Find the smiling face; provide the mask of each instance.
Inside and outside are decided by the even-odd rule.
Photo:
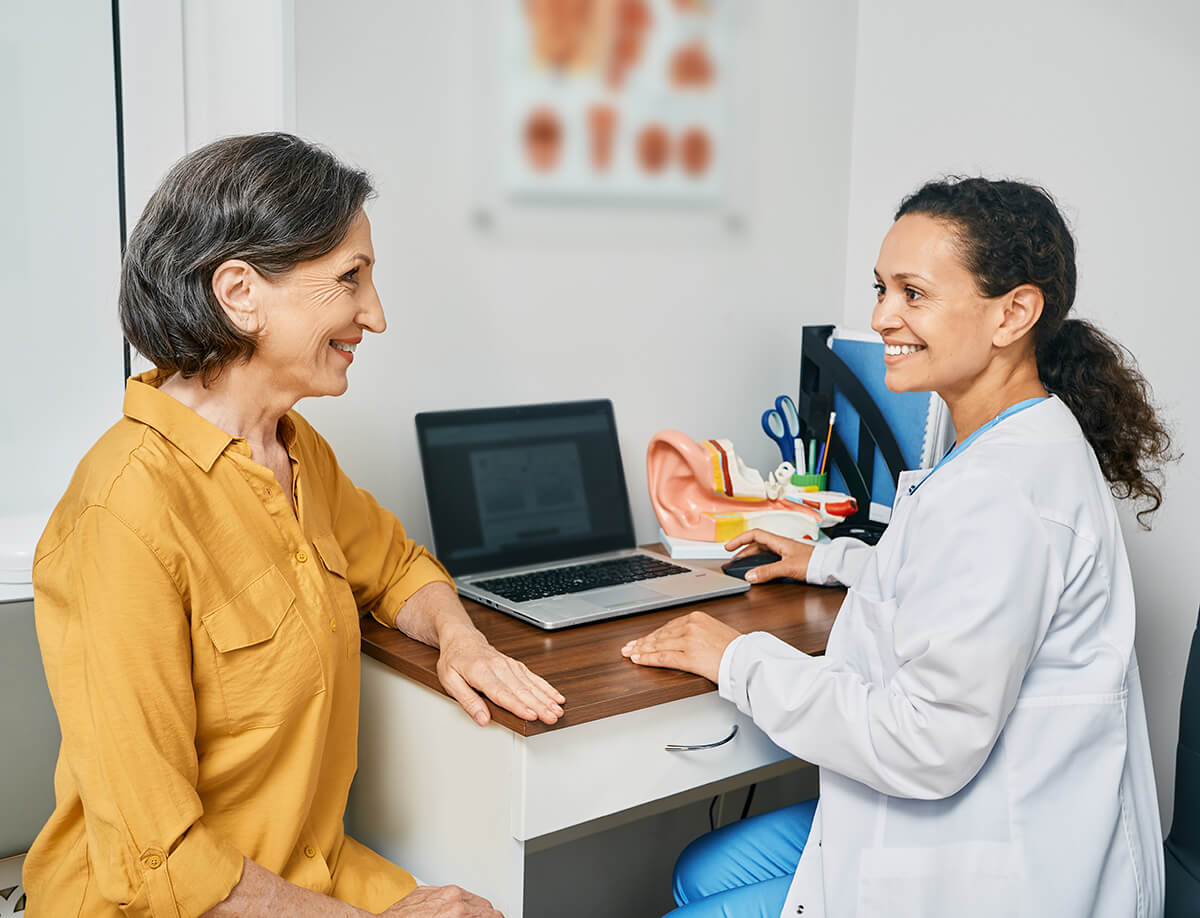
[[[259,330],[255,351],[250,362],[275,391],[294,400],[305,397],[342,394],[348,386],[347,371],[365,329],[380,334],[386,327],[383,310],[371,276],[375,259],[368,218],[361,211],[344,239],[331,253],[299,264],[282,275],[268,278],[258,275],[254,287]]]
[[[876,302],[871,327],[881,335],[885,343],[886,385],[893,391],[935,391],[948,401],[967,393],[983,375],[993,358],[996,330],[1004,323],[1004,298],[986,298],[978,292],[973,274],[963,265],[952,226],[923,214],[908,214],[896,221],[883,241],[875,271]]]

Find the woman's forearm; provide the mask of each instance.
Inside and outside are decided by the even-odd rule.
[[[425,585],[411,596],[396,616],[395,623],[398,630],[417,640],[435,647],[441,647],[452,634],[462,634],[477,637],[481,642],[485,640],[472,623],[454,589],[444,582],[434,582]]]
[[[280,914],[306,918],[368,918],[372,913],[293,884],[246,857],[241,879],[225,900],[206,912],[200,918],[277,918]]]

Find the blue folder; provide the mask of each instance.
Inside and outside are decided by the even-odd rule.
[[[885,386],[884,343],[875,335],[840,331],[831,326],[806,326],[803,331],[801,382],[798,403],[804,437],[825,441],[830,408],[837,414],[826,467],[830,489],[847,492],[858,499],[860,507],[855,519],[868,519],[871,503],[889,511],[896,497],[895,483],[901,471],[933,466],[954,437],[944,403],[933,393],[894,393]]]

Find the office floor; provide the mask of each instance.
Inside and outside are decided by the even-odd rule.
[[[677,856],[688,843],[709,829],[709,802],[704,800],[529,855],[526,861],[526,918],[660,918],[675,907],[671,892],[672,867]],[[806,768],[759,784],[750,811],[750,816],[817,796],[817,769]],[[726,795],[724,825],[738,818],[745,800],[746,790],[738,790]]]

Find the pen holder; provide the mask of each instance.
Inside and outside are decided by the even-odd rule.
[[[827,482],[827,474],[794,474],[791,479],[791,484],[807,491],[822,491],[826,490]]]

